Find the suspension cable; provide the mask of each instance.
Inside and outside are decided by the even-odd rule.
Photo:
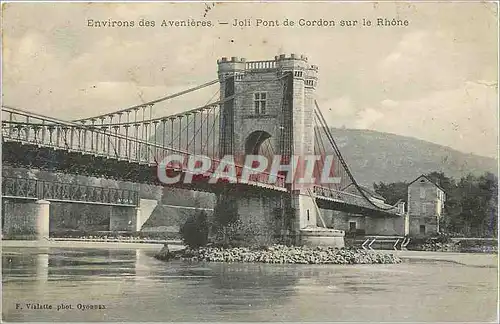
[[[339,150],[323,115],[316,100],[315,101],[315,107],[316,105],[315,113],[326,132],[328,139],[339,159],[339,160],[347,173],[352,182],[363,197],[372,205],[377,208],[381,210],[392,210],[396,208],[399,203],[399,201],[393,206],[386,208],[378,205],[371,201],[364,191],[356,181],[351,172],[347,164],[343,158]]]
[[[345,172],[341,165],[340,166],[338,162],[335,166],[337,168],[336,173],[339,174],[342,179],[345,178]],[[318,131],[318,137],[323,151],[326,155],[326,146],[323,140],[323,136],[322,136],[321,132]],[[323,132],[327,132],[326,131],[322,125],[318,125],[318,122],[317,118],[315,118],[315,120],[316,124],[320,127],[318,128],[323,129]],[[342,183],[340,183],[338,187],[342,188]],[[340,154],[340,149],[339,152]],[[334,184],[329,184],[332,185]]]
[[[215,125],[218,118],[219,117],[215,116],[214,117],[211,129],[209,131],[207,128],[207,140],[202,147],[202,151],[206,148],[208,155],[209,146],[209,142],[211,134],[214,139],[215,137]],[[213,151],[212,153],[214,156],[214,147],[212,147]],[[207,117],[209,116],[207,112]],[[214,112],[215,114],[215,109]],[[208,117],[207,120],[208,122]],[[214,146],[213,144],[212,146]]]
[[[178,97],[188,93],[196,91],[212,85],[220,81],[216,79],[211,81],[210,81],[201,85],[191,88],[169,95],[147,102],[123,109],[109,113],[104,114],[96,116],[90,117],[74,120],[76,122],[84,121],[94,119],[105,117],[117,114],[131,111],[135,109],[150,105],[152,106],[157,103]]]

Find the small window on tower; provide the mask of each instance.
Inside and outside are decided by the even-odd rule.
[[[258,115],[262,115],[266,113],[266,108],[267,94],[264,92],[257,92],[259,93],[254,93],[254,106],[255,114]]]
[[[420,189],[420,198],[423,199],[426,197],[426,189],[422,187]]]

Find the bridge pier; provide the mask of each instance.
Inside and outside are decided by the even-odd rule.
[[[119,231],[136,232],[141,230],[144,223],[148,220],[155,208],[158,203],[156,200],[144,199],[140,199],[139,205],[138,207],[112,206],[110,209],[110,214],[109,231]]]
[[[133,232],[137,231],[137,226],[138,214],[140,214],[140,209],[137,207],[131,207],[113,206],[110,208],[110,212],[109,231],[116,231]]]
[[[294,220],[294,233],[299,234],[298,230],[308,227],[317,227],[317,218],[318,218],[316,206],[314,198],[298,192],[292,193],[292,207],[295,211]]]
[[[14,201],[4,200],[3,206],[2,225],[2,233],[4,238],[21,239],[35,239],[39,240],[49,237],[50,221],[50,202],[45,200],[29,201],[14,200]]]
[[[236,194],[227,193],[219,196],[218,195],[214,215],[214,220],[215,226],[211,231],[219,240],[223,240],[229,243],[239,243],[245,245],[269,245],[277,242],[284,231],[285,221],[283,218],[282,199],[281,195],[274,195],[268,196],[256,193]]]
[[[219,232],[219,239],[225,236],[220,234],[225,224],[230,223],[228,232],[237,231],[236,239],[229,237],[229,243],[242,243],[246,245],[269,245],[277,243],[289,243],[296,245],[316,246],[321,245],[337,247],[344,247],[344,231],[333,230],[317,226],[319,209],[316,205],[313,197],[294,191],[292,195],[285,193],[267,196],[263,194],[237,194],[228,192],[218,197],[214,215]]]
[[[300,193],[298,190],[292,196],[293,207],[295,211],[295,226],[294,230],[295,244],[305,246],[328,246],[340,248],[344,247],[344,231],[321,227],[317,225],[323,225],[320,219],[321,210],[317,207],[315,198],[308,195],[304,192]]]

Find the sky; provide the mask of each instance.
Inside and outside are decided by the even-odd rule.
[[[451,147],[459,151],[497,158],[498,128],[498,9],[497,4],[482,2],[456,3],[217,3],[206,13],[204,3],[11,3],[3,6],[2,87],[2,104],[68,120],[97,115],[142,103],[217,79],[217,58],[235,56],[253,60],[273,59],[275,55],[295,53],[307,55],[310,63],[319,66],[319,80],[316,92],[318,102],[330,126],[373,130],[412,137]],[[233,27],[229,25],[218,25],[219,20],[231,22],[236,18],[275,20],[324,19],[337,21],[336,27]],[[215,86],[155,107],[155,116],[162,116],[204,105],[216,94]],[[162,20],[190,19],[212,20],[214,28],[160,27]],[[88,26],[88,19],[135,21],[136,28],[97,28]],[[408,26],[376,27],[377,18],[408,20]],[[340,27],[339,20],[359,20],[356,27]],[[157,22],[154,28],[136,26],[141,19]],[[370,27],[360,26],[363,18],[374,22]]]

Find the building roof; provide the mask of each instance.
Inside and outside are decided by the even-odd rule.
[[[359,186],[367,195],[373,197],[371,198],[379,199],[385,201],[385,198],[379,194],[368,188],[364,186],[359,185]],[[354,184],[352,183],[343,189],[345,190],[351,187],[352,185],[354,188]]]
[[[426,175],[422,174],[408,184],[408,186],[409,186],[418,180],[423,177],[424,178],[441,190],[444,192],[446,191],[440,186],[440,185],[433,181],[428,177]]]

